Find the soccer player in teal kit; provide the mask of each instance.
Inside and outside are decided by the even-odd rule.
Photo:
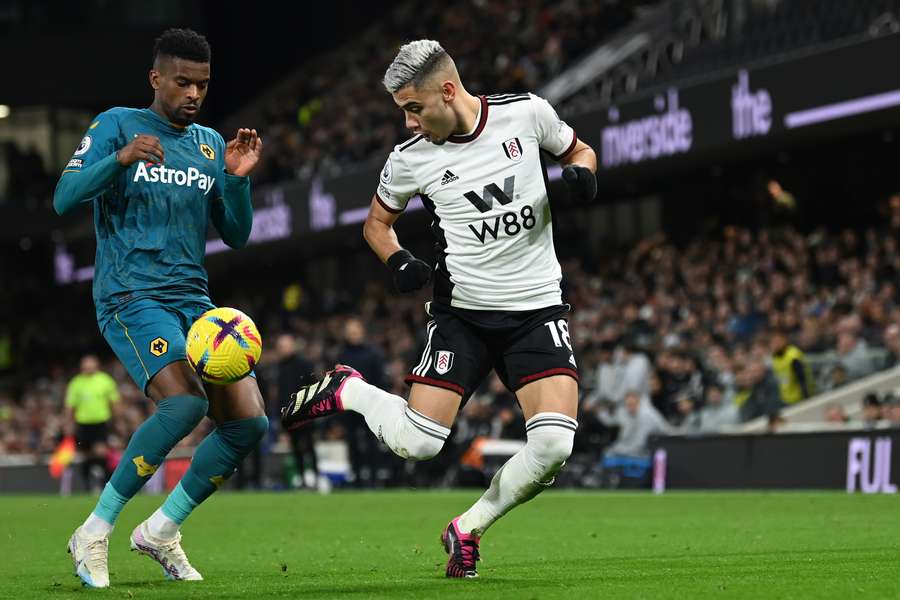
[[[66,167],[55,189],[54,208],[61,214],[89,201],[93,207],[97,246],[93,293],[99,327],[109,344],[142,390],[157,403],[157,411],[133,434],[119,464],[87,520],[72,534],[68,546],[78,575],[86,586],[109,587],[108,537],[121,510],[155,472],[171,449],[209,415],[217,426],[196,449],[189,469],[161,507],[131,533],[131,548],[159,562],[169,580],[199,580],[203,578],[189,563],[180,544],[179,526],[196,506],[210,496],[260,440],[269,426],[256,380],[250,376],[227,386],[204,386],[185,359],[185,334],[194,320],[211,307],[204,260],[207,226],[211,220],[227,245],[237,248],[246,245],[252,224],[249,176],[261,157],[262,141],[253,129],[239,129],[236,138],[227,144],[216,131],[193,123],[206,94],[210,78],[210,48],[204,37],[190,30],[170,29],[156,41],[149,81],[155,92],[149,109],[113,108],[97,116]]]

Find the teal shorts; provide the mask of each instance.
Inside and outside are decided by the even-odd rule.
[[[106,323],[102,330],[103,335],[138,387],[146,394],[148,385],[153,376],[170,363],[186,359],[186,335],[194,321],[207,311],[216,308],[206,297],[164,301],[147,298],[139,298],[122,305]]]

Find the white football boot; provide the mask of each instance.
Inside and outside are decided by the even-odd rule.
[[[163,569],[165,576],[171,580],[198,581],[203,580],[201,574],[191,566],[180,544],[181,538],[180,531],[171,541],[159,540],[153,537],[149,532],[146,520],[133,530],[130,539],[131,550],[147,556],[156,561]]]
[[[84,585],[94,588],[109,588],[108,555],[108,535],[92,537],[83,532],[83,527],[78,527],[72,535],[68,543],[68,552],[72,555],[75,571],[75,575],[79,577]]]

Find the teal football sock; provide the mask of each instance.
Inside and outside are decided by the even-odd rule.
[[[168,397],[159,402],[155,413],[142,424],[132,436],[113,475],[103,491],[93,513],[108,523],[113,524],[124,506],[143,486],[156,471],[166,456],[176,444],[193,430],[206,414],[209,402],[205,399],[197,396],[184,395]]]
[[[180,526],[198,504],[185,492],[181,482],[179,482],[167,498],[161,508],[162,512],[170,519]]]
[[[223,423],[207,436],[196,449],[190,466],[178,486],[194,504],[188,508],[189,503],[184,502],[180,492],[173,491],[161,509],[172,520],[180,523],[195,506],[203,502],[226,480],[231,476],[244,457],[256,447],[268,428],[268,419],[264,416],[260,416]]]

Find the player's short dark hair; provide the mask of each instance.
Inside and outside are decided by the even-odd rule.
[[[208,42],[204,36],[190,29],[171,28],[165,31],[156,39],[153,51],[153,59],[154,63],[160,56],[184,59],[200,63],[210,63],[211,50]]]

